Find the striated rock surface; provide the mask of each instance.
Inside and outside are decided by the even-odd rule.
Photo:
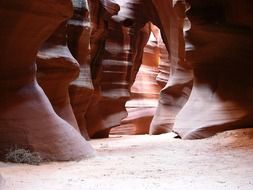
[[[91,26],[90,22],[88,5],[86,0],[73,0],[74,11],[74,15],[68,22],[68,29],[67,27],[68,35],[68,46],[72,54],[76,59],[79,63],[80,71],[78,78],[70,84],[69,89],[70,101],[78,124],[81,134],[87,139],[89,139],[89,134],[88,136],[85,114],[86,115],[88,107],[90,103],[93,92],[93,86],[91,78],[90,66],[89,61],[90,63],[90,38]]]
[[[125,103],[126,108],[129,116],[122,120],[121,125],[112,129],[111,134],[147,134],[149,130],[150,123],[153,117],[157,104],[159,96],[160,87],[156,80],[158,73],[158,65],[160,58],[160,51],[158,42],[153,33],[153,31],[150,36],[151,25],[149,22],[145,27],[147,32],[143,34],[139,34],[139,38],[143,38],[143,35],[148,36],[150,35],[149,40],[147,44],[143,50],[139,52],[137,56],[143,57],[141,61],[140,60],[141,65],[136,62],[133,63],[135,67],[132,69],[138,69],[137,77],[134,74],[135,72],[133,71],[133,77],[132,81],[135,81],[131,88],[131,99]],[[140,47],[140,44],[137,44],[136,48]],[[142,44],[146,44],[143,41]],[[139,66],[139,68],[136,67]]]
[[[172,127],[174,123],[175,117],[187,100],[189,96],[191,90],[192,84],[192,74],[191,67],[185,58],[186,45],[184,38],[184,31],[188,30],[190,24],[185,14],[187,10],[187,6],[185,1],[167,1],[163,0],[158,2],[154,0],[153,5],[157,16],[155,21],[157,25],[161,30],[162,36],[170,56],[170,74],[167,82],[165,86],[160,93],[160,97],[158,107],[155,114],[150,127],[150,134],[158,134],[172,131]]]
[[[141,0],[135,1],[122,0],[117,2],[109,1],[103,1],[103,8],[95,8],[95,12],[100,13],[100,16],[95,17],[94,28],[92,36],[94,51],[92,50],[93,59],[92,64],[92,71],[95,87],[95,94],[92,105],[89,110],[90,115],[86,118],[93,118],[96,114],[96,119],[88,119],[91,133],[95,134],[97,129],[104,129],[101,136],[107,136],[103,134],[108,134],[110,128],[120,124],[120,120],[127,115],[123,107],[124,103],[129,97],[129,84],[132,85],[139,68],[141,61],[135,61],[134,53],[136,49],[127,47],[131,38],[128,33],[130,31],[135,34],[148,22],[150,21],[159,27],[166,47],[169,52],[171,65],[170,70],[170,76],[166,85],[161,92],[159,106],[157,110],[151,126],[150,133],[155,134],[171,131],[175,116],[187,100],[192,86],[192,74],[190,66],[185,60],[185,44],[183,31],[189,28],[189,23],[185,17],[186,5],[183,1],[145,1]],[[115,101],[109,101],[114,95],[114,100],[118,99],[115,104],[113,109],[102,109],[108,104],[106,101],[112,103]],[[110,74],[110,79],[101,76],[109,76],[104,73]],[[127,72],[127,68],[132,68],[130,72]],[[99,2],[93,2],[99,7]],[[126,63],[133,66],[132,67],[126,66]],[[106,95],[107,101],[102,97]],[[110,43],[110,49],[106,46]],[[141,54],[137,54],[140,60]],[[121,59],[127,54],[127,58]],[[131,49],[132,55],[128,54]],[[122,101],[117,98],[123,97]],[[130,79],[124,77],[129,75]],[[104,9],[104,13],[100,12]],[[116,95],[121,93],[120,96]],[[168,114],[168,108],[170,111]]]
[[[121,23],[112,19],[112,16],[118,13],[119,9],[119,5],[109,1],[104,1],[101,3],[97,1],[91,1],[91,15],[93,27],[91,38],[91,65],[93,82],[95,90],[92,98],[92,102],[89,108],[86,116],[88,132],[90,136],[94,138],[103,137],[108,137],[111,128],[119,125],[122,119],[127,116],[125,105],[130,96],[129,87],[129,83],[131,75],[132,58],[133,56],[131,53],[130,28],[126,27]]]
[[[158,67],[159,72],[156,78],[157,81],[161,87],[165,87],[166,83],[168,82],[170,71],[170,59],[169,54],[163,41],[161,36],[160,31],[159,29],[154,29],[156,33],[158,44],[160,51],[160,57]]]
[[[187,53],[187,60],[191,62],[194,70],[194,84],[192,92],[188,101],[179,113],[176,118],[174,129],[183,139],[195,139],[208,137],[222,131],[253,126],[253,80],[252,73],[253,67],[251,61],[253,58],[253,41],[252,22],[253,16],[251,11],[253,6],[252,1],[192,1],[192,9],[190,17],[192,24],[192,28],[188,33],[187,38],[192,44],[194,48]]]
[[[37,64],[37,80],[49,99],[55,111],[60,117],[66,121],[76,129],[79,130],[70,102],[69,94],[68,90],[70,82],[74,80],[78,76],[79,72],[79,65],[70,52],[67,46],[67,41],[66,37],[67,31],[66,21],[58,27],[58,28],[50,38],[43,44],[38,53],[36,62]]]
[[[91,147],[73,127],[56,114],[44,92],[38,84],[35,78],[36,72],[35,59],[40,46],[57,28],[62,22],[71,16],[72,5],[70,1],[66,0],[59,1],[53,0],[45,0],[39,1],[25,0],[21,1],[17,0],[0,0],[0,39],[1,43],[0,50],[0,141],[0,159],[3,160],[6,153],[12,148],[26,148],[39,153],[43,159],[50,160],[67,160],[76,159],[92,155],[93,151]]]
[[[126,101],[130,98],[130,86],[133,84],[142,61],[143,49],[148,40],[149,32],[149,27],[144,27],[148,20],[143,13],[144,13],[146,9],[141,9],[145,6],[143,1],[126,1],[105,1],[101,4],[95,1],[92,3],[94,16],[94,12],[99,12],[100,17],[96,15],[93,20],[93,26],[94,26],[91,38],[92,44],[92,75],[95,88],[95,92],[92,103],[90,107],[87,119],[89,123],[89,132],[95,137],[104,137],[109,135],[110,128],[120,125],[122,119],[127,116],[125,105]],[[104,12],[100,13],[102,9]]]

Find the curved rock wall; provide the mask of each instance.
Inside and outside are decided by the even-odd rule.
[[[77,130],[79,130],[70,102],[69,94],[68,90],[70,82],[74,80],[78,76],[79,72],[79,66],[76,60],[74,59],[67,46],[67,41],[66,37],[67,31],[67,26],[65,22],[59,26],[52,36],[43,44],[38,53],[36,61],[37,65],[37,79],[40,85],[49,99],[55,111],[60,117],[66,121]]]
[[[76,159],[92,155],[93,151],[90,146],[72,126],[58,116],[53,109],[48,99],[36,80],[36,68],[35,61],[37,52],[42,44],[58,27],[62,22],[71,16],[72,12],[72,5],[70,1],[66,0],[61,1],[53,0],[34,1],[28,0],[18,1],[20,0],[2,0],[0,3],[0,39],[1,43],[0,50],[0,112],[0,159],[4,160],[5,154],[13,148],[24,148],[29,149],[33,152],[38,152],[44,160],[67,160]]]
[[[94,90],[91,78],[90,65],[90,39],[91,27],[88,4],[86,0],[73,0],[74,12],[73,16],[68,22],[67,30],[68,36],[68,46],[73,56],[75,57],[79,64],[80,72],[78,78],[70,84],[69,88],[70,102],[72,106],[81,134],[87,139],[89,139],[89,136],[87,130],[86,118],[85,117],[87,113],[88,107],[90,104],[92,95]]]
[[[151,23],[147,23],[144,28],[140,31],[139,35],[139,39],[145,39],[149,36],[149,40],[145,48],[138,52],[136,50],[136,55],[143,59],[139,60],[135,60],[133,63],[132,81],[134,82],[130,90],[131,94],[131,97],[129,101],[127,101],[125,106],[129,115],[121,121],[121,125],[112,129],[110,134],[133,134],[131,135],[140,134],[148,134],[149,130],[150,123],[153,117],[157,104],[157,102],[161,88],[157,82],[156,77],[158,74],[158,65],[160,58],[160,50],[159,46],[158,41],[153,33],[154,31],[151,32],[151,26],[154,28]],[[146,44],[146,40],[142,41],[136,40],[141,43],[136,44],[136,48],[140,47],[142,44]]]
[[[252,127],[253,78],[251,77],[253,48],[253,27],[252,0],[208,0],[204,1],[198,0],[179,1],[165,0],[118,0],[88,0],[89,6],[85,0],[62,1],[52,0],[35,1],[29,0],[0,0],[0,7],[0,149],[0,160],[12,147],[25,148],[40,153],[44,160],[70,160],[92,155],[93,151],[84,138],[108,137],[111,128],[121,125],[121,130],[125,132],[127,127],[131,126],[132,134],[143,133],[158,134],[174,130],[181,137],[187,139],[205,138],[221,131],[245,127]],[[147,104],[139,104],[142,99],[155,101],[161,88],[159,102],[155,114],[153,107],[151,111],[144,108]],[[129,105],[136,109],[130,109],[128,118],[125,104],[130,97],[135,104]],[[146,45],[151,30],[158,42]],[[150,21],[160,29],[161,37],[156,27],[150,27]],[[147,87],[146,82],[153,81],[151,87]],[[154,117],[148,130],[153,113]],[[191,6],[191,10],[187,12],[189,8],[188,2]],[[130,89],[132,85],[132,96]]]
[[[161,93],[160,103],[156,114],[152,122],[150,133],[155,134],[170,131],[176,114],[187,100],[192,84],[192,74],[189,64],[185,62],[185,46],[183,32],[184,23],[186,23],[185,14],[186,6],[184,1],[144,1],[132,1],[123,0],[117,1],[118,7],[111,1],[103,1],[102,9],[97,8],[97,10],[105,10],[106,15],[98,17],[107,18],[113,14],[118,14],[108,19],[105,23],[105,19],[101,19],[96,18],[94,34],[96,40],[95,45],[96,52],[95,60],[92,64],[92,70],[95,87],[98,89],[89,113],[96,115],[96,121],[92,115],[88,116],[90,125],[94,127],[88,127],[93,135],[97,129],[102,128],[104,129],[101,136],[107,136],[110,128],[120,124],[120,120],[127,115],[123,107],[123,105],[129,97],[129,84],[132,85],[139,68],[139,62],[135,62],[129,53],[128,61],[130,66],[133,65],[131,73],[121,68],[121,73],[130,76],[130,83],[128,78],[124,79],[127,85],[124,91],[112,91],[115,97],[117,93],[121,92],[126,98],[122,101],[116,100],[121,105],[114,104],[119,115],[112,113],[107,114],[108,109],[102,109],[107,103],[103,101],[103,105],[99,105],[101,96],[101,92],[108,90],[100,84],[106,83],[107,88],[114,85],[108,83],[106,78],[102,78],[104,70],[110,74],[110,81],[116,80],[122,86],[119,70],[118,75],[114,74],[113,66],[116,70],[120,69],[120,62],[119,53],[115,52],[116,46],[119,52],[121,47],[124,43],[124,47],[128,46],[128,41],[132,38],[128,35],[124,35],[127,40],[123,42],[119,37],[122,32],[122,27],[134,28],[138,32],[149,20],[157,25],[161,30],[162,36],[167,48],[170,52],[171,67],[170,76],[167,84]],[[106,54],[106,44],[112,39],[111,44],[115,46],[114,51],[108,49],[112,57],[110,63],[103,61]],[[103,64],[105,63],[111,65],[107,71]],[[171,111],[169,116],[166,110],[168,107]],[[135,49],[130,47],[128,51],[134,52]],[[119,64],[114,61],[115,58],[119,60]],[[104,112],[100,118],[99,112]],[[114,89],[121,88],[115,85]],[[105,33],[110,35],[106,37]],[[115,65],[119,66],[117,69]],[[97,121],[101,123],[96,124]],[[113,111],[112,108],[109,112]],[[113,96],[111,93],[109,96]]]
[[[155,14],[154,18],[154,22],[161,30],[162,36],[165,43],[170,56],[170,74],[167,82],[165,86],[160,93],[160,97],[158,107],[151,123],[150,130],[150,134],[158,134],[172,131],[172,128],[174,123],[175,117],[182,107],[186,102],[190,93],[192,85],[192,73],[190,64],[186,61],[185,56],[185,52],[186,50],[184,36],[184,31],[188,30],[190,25],[189,21],[186,16],[186,12],[188,8],[185,1],[160,1],[158,2],[154,0],[153,3]]]
[[[251,7],[253,7],[251,2],[247,1],[217,1],[213,1],[214,5],[198,1],[197,7],[193,2],[193,8],[190,17],[192,24],[192,28],[188,33],[187,38],[192,44],[194,48],[187,53],[187,58],[192,64],[194,71],[194,84],[192,92],[188,101],[176,118],[174,129],[182,138],[190,139],[203,138],[208,137],[222,131],[245,127],[252,127],[253,122],[252,97],[253,90],[252,85],[253,80],[251,72],[253,68],[250,60],[253,58],[253,43],[252,22],[247,22],[252,19]],[[201,7],[205,7],[205,12],[200,11]],[[219,17],[213,14],[216,11]]]
[[[126,116],[125,103],[129,96],[127,79],[131,56],[129,50],[130,52],[129,30],[120,24],[111,19],[112,14],[117,14],[112,11],[114,7],[109,4],[103,4],[96,1],[91,1],[92,11],[92,15],[99,14],[99,16],[92,17],[92,22],[94,26],[91,37],[91,56],[92,60],[91,65],[94,88],[94,93],[92,97],[91,105],[89,106],[87,116],[86,114],[88,134],[93,138],[102,137],[108,137],[110,129],[111,128],[120,124],[121,119]],[[117,8],[117,4],[113,4]]]
[[[89,134],[93,137],[107,137],[111,128],[120,125],[122,119],[127,116],[125,105],[126,101],[130,98],[130,87],[133,83],[142,61],[143,49],[148,40],[147,29],[144,27],[147,21],[142,21],[141,16],[138,17],[134,14],[141,14],[136,10],[140,10],[138,6],[143,5],[138,2],[122,1],[104,1],[101,3],[94,1],[90,4],[93,6],[93,16],[94,12],[99,14],[95,15],[92,22],[94,26],[91,38],[92,42],[92,49],[91,53],[92,59],[92,74],[95,91],[91,105],[87,117]]]

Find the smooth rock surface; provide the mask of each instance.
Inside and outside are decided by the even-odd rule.
[[[223,1],[215,1],[215,4],[199,3],[194,7],[190,18],[192,23],[192,29],[188,32],[187,39],[193,44],[194,49],[187,54],[187,59],[193,65],[194,73],[194,83],[193,90],[188,101],[176,118],[174,129],[182,138],[188,139],[205,138],[222,131],[253,126],[253,109],[252,111],[253,78],[251,72],[253,68],[251,61],[253,58],[253,35],[251,27],[252,23],[245,22],[246,17],[241,15],[248,15],[247,21],[253,18],[248,6],[253,6],[249,1],[241,1],[239,7],[241,8],[240,13],[236,11],[233,2]],[[200,11],[204,6],[205,12]],[[213,14],[215,9],[217,14]],[[226,2],[226,5],[221,4]]]
[[[36,68],[35,61],[37,52],[42,44],[58,27],[62,22],[71,16],[72,12],[72,5],[70,1],[66,0],[59,1],[53,0],[34,1],[30,0],[25,0],[21,1],[17,0],[0,0],[0,39],[1,43],[0,50],[0,136],[0,159],[5,161],[5,154],[13,148],[26,148],[33,152],[38,152],[43,159],[48,160],[67,160],[78,159],[93,155],[93,149],[72,126],[58,116],[53,109],[48,99],[36,80]]]
[[[37,67],[37,79],[40,85],[49,99],[55,111],[60,117],[66,121],[77,130],[79,131],[78,125],[73,112],[70,102],[69,94],[68,90],[70,82],[74,80],[78,76],[79,72],[79,65],[70,52],[67,46],[67,37],[66,39],[67,31],[67,26],[65,21],[64,23],[60,25],[54,33],[42,46],[38,52],[36,61]]]
[[[192,84],[192,74],[191,67],[185,58],[186,44],[184,38],[184,31],[188,30],[190,25],[189,21],[186,16],[186,12],[188,8],[184,1],[167,1],[163,0],[158,2],[154,0],[153,5],[159,21],[158,26],[161,30],[164,42],[166,46],[170,56],[170,74],[167,82],[164,88],[161,90],[160,95],[159,104],[151,124],[149,134],[157,134],[164,133],[172,131],[172,128],[174,123],[175,117],[182,107],[186,102],[189,96],[191,90]]]
[[[91,77],[90,66],[90,41],[91,25],[90,21],[89,8],[86,0],[73,0],[74,11],[74,15],[72,17],[68,22],[67,33],[68,31],[68,46],[72,54],[76,59],[79,63],[80,71],[78,78],[70,84],[69,88],[70,102],[74,112],[81,134],[87,139],[89,139],[89,136],[87,130],[86,120],[85,115],[86,117],[87,110],[90,104],[92,95],[94,90]]]

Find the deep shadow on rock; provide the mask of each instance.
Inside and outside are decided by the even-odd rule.
[[[253,127],[253,112],[252,108],[253,96],[253,80],[251,72],[253,68],[251,61],[253,58],[253,46],[252,23],[244,22],[253,18],[250,10],[248,7],[253,5],[250,1],[241,1],[236,10],[234,6],[234,1],[217,1],[213,4],[207,4],[203,2],[198,4],[200,7],[193,7],[192,13],[190,17],[192,23],[192,27],[187,36],[187,40],[190,41],[194,48],[192,51],[187,52],[186,58],[192,64],[194,72],[194,83],[192,92],[188,101],[176,118],[174,129],[182,138],[190,139],[203,138],[208,137],[222,131],[239,128]],[[211,14],[215,10],[220,17]],[[205,12],[200,11],[205,6]],[[236,11],[240,8],[240,12]],[[241,16],[242,14],[248,17]]]

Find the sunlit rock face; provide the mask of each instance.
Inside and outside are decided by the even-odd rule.
[[[185,50],[184,31],[189,30],[189,22],[185,15],[187,8],[185,1],[144,1],[128,1],[119,1],[120,7],[123,10],[119,12],[117,19],[124,23],[138,23],[137,26],[149,21],[150,21],[159,27],[161,31],[165,45],[170,55],[170,60],[171,66],[169,66],[165,63],[166,66],[162,68],[165,75],[163,75],[164,81],[162,81],[163,85],[167,83],[160,93],[159,104],[151,124],[150,130],[150,134],[158,134],[171,131],[173,126],[175,117],[187,100],[191,90],[192,84],[192,76],[191,67],[185,59]],[[171,71],[167,72],[168,67]],[[161,81],[163,79],[159,78],[157,79]],[[168,77],[168,72],[171,75]]]
[[[170,73],[170,59],[169,54],[163,41],[160,34],[160,31],[157,31],[157,29],[155,29],[156,34],[158,42],[160,53],[160,57],[158,66],[158,70],[159,70],[158,74],[156,78],[157,81],[161,87],[165,87],[165,86],[168,81]]]
[[[81,133],[86,139],[90,139],[87,132],[87,128],[85,116],[87,112],[88,107],[90,103],[93,92],[93,86],[91,78],[90,67],[90,39],[91,25],[90,21],[88,4],[86,0],[73,0],[74,12],[73,16],[68,22],[67,32],[68,36],[68,46],[72,54],[76,59],[79,63],[80,71],[78,78],[70,84],[69,89],[70,101]]]
[[[45,94],[35,79],[36,69],[35,61],[37,52],[45,40],[49,38],[62,22],[71,16],[72,12],[72,5],[70,1],[66,0],[59,1],[53,0],[34,1],[30,0],[0,0],[0,39],[1,43],[0,50],[0,141],[0,159],[3,160],[6,153],[13,148],[26,148],[39,153],[43,159],[50,160],[67,160],[76,159],[92,155],[93,151],[91,147],[77,131],[68,123],[57,115],[54,110]]]
[[[143,51],[137,54],[143,58],[138,62],[142,63],[141,66],[136,61],[132,63],[134,63],[135,69],[138,65],[138,72],[136,76],[132,79],[134,83],[131,88],[131,99],[125,103],[126,108],[129,116],[122,120],[120,127],[116,127],[111,130],[111,134],[147,134],[149,130],[150,123],[155,111],[161,88],[156,80],[158,73],[158,66],[160,58],[160,51],[158,39],[155,38],[154,31],[151,32],[151,27],[155,27],[149,23],[141,30],[142,34],[139,35],[139,38],[145,38],[149,37],[149,40]],[[136,48],[140,47],[140,44],[137,44]]]
[[[133,83],[138,70],[140,66],[135,61],[135,56],[136,46],[131,43],[131,39],[134,39],[136,35],[131,36],[131,33],[137,34],[139,30],[143,28],[147,22],[151,21],[160,28],[166,46],[170,53],[170,61],[172,66],[170,68],[170,76],[167,84],[161,93],[158,110],[155,115],[150,132],[151,134],[155,134],[171,130],[171,123],[165,119],[174,120],[174,116],[180,109],[187,99],[192,85],[192,77],[189,65],[185,61],[185,45],[183,35],[183,31],[185,20],[185,5],[184,1],[146,1],[140,0],[130,1],[126,0],[116,1],[108,1],[93,1],[90,2],[94,12],[99,13],[94,16],[92,22],[94,27],[91,38],[92,49],[91,53],[92,57],[92,65],[91,63],[93,81],[95,88],[95,92],[87,117],[88,131],[91,136],[104,137],[108,135],[110,128],[119,125],[121,120],[126,116],[124,105],[129,96],[129,88]],[[169,108],[172,112],[173,117],[169,116],[166,109],[159,108]],[[108,103],[113,104],[114,108],[108,110]],[[167,130],[163,130],[165,125]],[[103,8],[95,8],[99,6]]]
[[[119,3],[122,10],[118,15],[117,20],[123,23],[128,23],[135,22],[140,23],[150,20],[158,26],[161,30],[162,36],[169,53],[170,71],[168,72],[169,76],[165,87],[161,90],[159,104],[150,127],[150,134],[158,134],[166,132],[174,131],[184,138],[203,138],[224,130],[248,126],[251,126],[251,84],[250,73],[251,67],[249,63],[252,53],[252,21],[252,14],[249,7],[252,7],[252,3],[248,1],[239,2],[231,1],[202,1],[195,0],[187,2],[192,5],[192,9],[189,15],[192,22],[192,28],[189,32],[191,25],[185,13],[189,7],[185,1],[147,1],[144,7],[141,1],[127,2],[129,1],[120,1]],[[135,19],[137,7],[149,8],[148,14],[143,14],[142,19]],[[191,93],[193,78],[192,67],[194,71],[194,87]],[[243,66],[237,67],[238,62]],[[242,12],[248,13],[242,16]],[[245,84],[239,84],[241,80]],[[167,71],[168,67],[163,70]],[[161,81],[159,77],[157,79]]]
[[[192,73],[190,64],[186,61],[185,56],[185,52],[187,48],[184,38],[184,32],[190,29],[190,23],[186,16],[186,12],[188,8],[187,4],[183,1],[152,1],[158,16],[155,21],[161,30],[162,36],[170,56],[169,55],[170,68],[169,77],[165,87],[161,90],[160,95],[158,107],[151,123],[150,130],[150,134],[159,134],[168,132],[172,131],[172,129],[175,119],[175,117],[184,105],[188,99],[189,95],[191,91],[192,83]]]
[[[93,82],[95,90],[86,116],[88,133],[92,138],[103,137],[107,137],[111,128],[120,125],[122,119],[128,116],[124,105],[130,96],[130,87],[141,63],[142,51],[145,45],[141,44],[143,40],[138,33],[139,31],[130,19],[123,19],[119,16],[119,12],[124,10],[122,6],[123,1],[110,1],[89,1],[91,10],[92,29],[91,38],[91,66]],[[132,13],[124,14],[127,18],[132,16]],[[141,27],[145,26],[144,22]],[[136,61],[136,65],[132,63]]]
[[[91,37],[91,65],[93,82],[95,90],[86,116],[88,132],[91,138],[108,137],[110,129],[120,124],[121,120],[127,115],[125,108],[125,103],[130,96],[129,89],[129,80],[132,62],[131,46],[130,41],[130,28],[125,27],[120,23],[115,21],[110,17],[119,11],[119,6],[110,2],[105,1],[102,3],[96,1],[92,1],[91,6],[93,29]]]
[[[253,66],[251,62],[253,58],[253,42],[252,21],[253,17],[252,12],[253,5],[252,1],[195,1],[190,2],[192,6],[190,17],[192,27],[187,35],[187,39],[194,47],[192,50],[187,52],[187,60],[192,64],[194,71],[194,84],[192,92],[188,101],[176,118],[174,129],[182,138],[189,139],[203,138],[208,137],[218,132],[237,128],[252,127],[253,121],[253,79],[252,74]]]

